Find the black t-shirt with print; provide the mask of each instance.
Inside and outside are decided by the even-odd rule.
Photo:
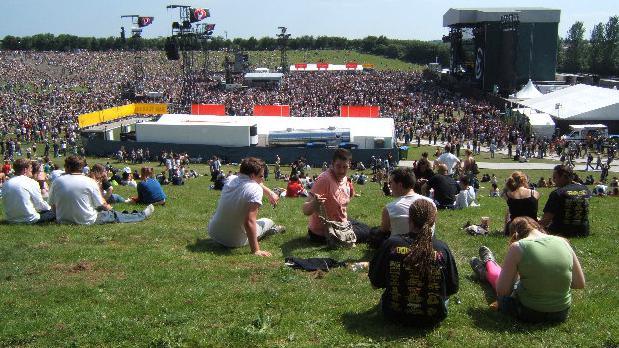
[[[576,183],[572,183],[557,189],[550,194],[547,202],[544,208],[544,213],[548,212],[554,215],[552,221],[548,228],[551,233],[566,236],[585,236],[589,235],[589,199],[592,195],[586,186]]]
[[[421,279],[417,273],[403,262],[409,251],[414,239],[409,236],[397,235],[391,237],[384,242],[371,262],[368,275],[373,286],[385,289],[382,296],[382,310],[385,317],[391,320],[417,326],[433,325],[445,319],[447,315],[447,306],[445,302],[449,296],[457,292],[459,286],[458,273],[454,258],[447,245],[441,240],[433,239],[433,247],[435,251],[435,261],[432,265],[430,273],[427,280]]]

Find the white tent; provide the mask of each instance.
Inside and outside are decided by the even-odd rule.
[[[534,135],[539,138],[546,138],[550,139],[555,131],[555,122],[553,121],[551,116],[545,113],[540,113],[535,110],[528,108],[516,108],[511,111],[517,112],[527,117],[531,126],[531,130]]]
[[[619,121],[619,91],[611,89],[592,86],[582,84],[578,84],[534,98],[521,101],[520,104],[543,113],[550,114],[553,118],[583,121]]]
[[[528,83],[519,91],[514,95],[518,99],[528,99],[535,98],[539,97],[543,95],[533,84],[531,79],[529,79]]]

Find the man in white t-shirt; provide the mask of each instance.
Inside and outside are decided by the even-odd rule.
[[[42,198],[41,189],[38,183],[32,179],[32,166],[30,161],[26,159],[18,159],[12,164],[16,175],[7,181],[3,187],[3,201],[5,216],[8,223],[40,223],[53,221],[55,216],[51,209],[50,205]]]
[[[416,183],[416,178],[414,174],[413,168],[398,167],[392,171],[389,177],[389,184],[392,191],[392,195],[397,197],[395,200],[387,204],[382,210],[381,225],[378,230],[373,228],[370,234],[369,243],[373,248],[379,248],[383,241],[394,235],[404,235],[410,233],[409,224],[409,209],[412,203],[420,199],[430,201],[434,206],[434,202],[428,197],[415,193],[413,189]],[[431,232],[434,233],[434,225]]]
[[[229,177],[224,185],[216,211],[208,225],[208,235],[215,241],[227,247],[241,247],[249,244],[252,253],[259,256],[271,256],[270,252],[261,249],[258,240],[268,235],[283,232],[284,228],[275,224],[271,219],[265,218],[257,219],[259,209],[262,204],[263,193],[266,193],[271,204],[275,205],[280,197],[263,184],[265,162],[256,158],[250,157],[242,160],[240,167],[240,173]]]
[[[137,222],[142,221],[152,215],[154,208],[151,203],[144,211],[132,213],[122,213],[112,210],[112,206],[106,202],[97,183],[94,179],[84,176],[82,172],[84,165],[84,161],[78,156],[70,156],[65,159],[65,172],[68,173],[59,177],[53,182],[50,192],[49,200],[56,215],[57,222],[62,223],[70,223],[86,225],[118,222],[119,223]]]
[[[436,160],[436,166],[437,166],[442,163],[446,165],[448,169],[448,175],[452,175],[453,174],[453,170],[455,166],[460,164],[460,159],[450,152],[448,148],[446,148],[443,154],[440,155]]]

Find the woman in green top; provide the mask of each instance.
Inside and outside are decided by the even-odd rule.
[[[483,246],[479,249],[480,258],[472,258],[471,266],[480,279],[488,281],[496,291],[498,308],[502,312],[516,317],[521,320],[531,322],[560,322],[566,319],[571,303],[570,289],[582,289],[585,285],[585,278],[578,259],[568,242],[563,238],[546,234],[538,223],[530,217],[522,216],[514,219],[509,227],[510,245],[502,268],[497,264],[492,253],[487,247]]]

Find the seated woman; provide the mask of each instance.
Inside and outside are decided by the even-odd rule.
[[[96,164],[91,168],[88,176],[95,180],[99,186],[103,197],[108,204],[119,203],[129,203],[130,201],[121,196],[117,194],[113,193],[114,188],[108,179],[108,174],[107,170],[102,164]]]
[[[49,196],[49,186],[47,183],[47,174],[43,170],[42,164],[38,161],[32,161],[32,177],[39,185],[43,199],[47,199]]]
[[[409,209],[409,235],[393,235],[383,243],[370,264],[368,275],[373,286],[385,289],[379,305],[385,318],[397,322],[415,326],[434,326],[446,318],[448,313],[447,306],[449,296],[457,292],[459,285],[457,269],[453,255],[445,243],[437,239],[432,238],[432,227],[435,223],[437,211],[432,202],[424,199],[418,199],[412,203]]]
[[[522,216],[513,220],[509,228],[511,241],[502,269],[496,262],[492,253],[487,247],[483,246],[479,249],[480,258],[473,258],[470,263],[473,270],[478,276],[480,280],[489,282],[495,291],[497,296],[498,310],[525,322],[561,322],[566,320],[571,304],[571,296],[570,289],[582,289],[585,285],[585,278],[578,259],[568,242],[560,237],[546,234],[538,223],[530,217]]]
[[[131,199],[136,203],[159,205],[164,205],[166,201],[166,196],[158,180],[154,179],[154,169],[151,167],[142,167],[140,175],[141,179],[141,182],[137,184],[137,188],[138,196]]]
[[[508,179],[506,183],[506,190],[503,196],[507,203],[508,209],[508,213],[505,220],[505,235],[507,235],[510,222],[517,217],[523,216],[527,216],[537,221],[537,216],[538,204],[540,196],[539,192],[529,188],[528,180],[525,174],[519,171],[515,171]]]
[[[543,178],[545,177],[540,177],[540,178],[537,185],[539,189],[540,188],[544,188],[547,187],[547,183],[545,179]]]
[[[496,183],[494,183],[493,182],[492,187],[490,190],[489,197],[500,197],[500,193],[498,189],[498,187]]]

